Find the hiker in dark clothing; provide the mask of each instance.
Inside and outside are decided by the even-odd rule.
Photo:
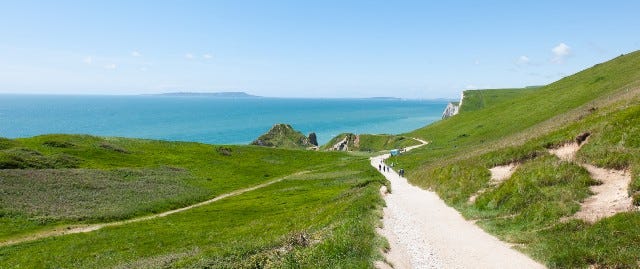
[[[379,171],[381,171],[381,164],[378,165]]]
[[[399,171],[399,175],[402,177],[404,177],[404,170],[402,167]]]

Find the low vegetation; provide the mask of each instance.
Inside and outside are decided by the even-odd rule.
[[[0,140],[2,160],[18,160],[21,165],[0,168],[1,195],[0,200],[0,243],[77,225],[114,222],[152,214],[189,205],[233,191],[280,179],[286,179],[268,186],[165,217],[104,228],[94,232],[59,236],[0,247],[0,267],[45,268],[99,268],[194,267],[261,268],[266,266],[285,267],[304,267],[315,266],[352,268],[371,267],[385,241],[375,234],[382,203],[377,191],[385,179],[369,167],[367,158],[342,153],[279,149],[250,146],[217,146],[192,143],[70,135],[47,135],[29,138]],[[61,155],[73,161],[73,166],[58,161]]]
[[[100,268],[201,267],[232,268],[369,268],[386,244],[375,233],[382,203],[378,190],[385,181],[368,163],[368,158],[336,152],[318,152],[247,146],[217,146],[189,143],[67,135],[48,135],[22,139],[0,139],[0,179],[3,187],[0,199],[0,240],[9,240],[61,226],[125,219],[179,207],[226,193],[282,178],[278,182],[246,193],[161,218],[104,228],[94,232],[69,235],[0,247],[0,267],[40,268],[63,267]],[[349,150],[372,151],[410,146],[418,143],[410,136],[432,141],[428,145],[389,160],[406,169],[409,180],[416,185],[434,190],[449,204],[483,228],[551,267],[568,268],[604,267],[609,268],[638,268],[640,253],[640,215],[637,211],[625,212],[590,223],[571,217],[591,193],[589,187],[598,184],[583,167],[548,154],[549,149],[574,141],[577,135],[587,132],[592,134],[576,156],[578,162],[627,171],[633,176],[627,192],[640,205],[640,68],[640,51],[598,65],[543,87],[522,89],[467,91],[460,114],[401,136],[342,134],[322,148],[326,149],[343,140]],[[512,176],[496,186],[490,185],[490,167],[513,163],[520,165]],[[303,134],[281,136],[295,142],[304,138]],[[285,143],[276,138],[273,145]]]
[[[250,144],[259,146],[270,147],[284,148],[295,149],[304,149],[317,146],[317,144],[313,144],[314,141],[311,139],[300,132],[293,129],[293,127],[287,124],[275,124],[268,132],[262,135]]]
[[[278,183],[238,196],[162,218],[115,227],[105,228],[95,232],[46,239],[31,243],[0,248],[0,265],[32,268],[69,267],[92,268],[114,267],[119,268],[181,267],[186,268],[262,268],[269,267],[284,268],[311,267],[334,268],[365,268],[372,267],[374,259],[379,259],[379,249],[384,246],[382,239],[377,236],[373,228],[378,224],[382,200],[378,193],[379,186],[384,183],[383,178],[362,161],[349,161],[327,168],[320,168],[314,172],[290,177]]]
[[[403,148],[419,144],[419,142],[409,137],[403,136],[380,134],[375,135],[373,134],[362,134],[358,135],[350,133],[343,133],[333,138],[327,143],[320,148],[324,150],[336,150],[335,146],[344,140],[345,145],[344,149],[351,151],[374,152],[378,152],[384,150],[396,149]]]
[[[407,168],[409,180],[415,184],[435,190],[449,204],[461,211],[465,217],[477,220],[478,225],[508,242],[517,244],[518,248],[551,267],[571,268],[592,266],[611,268],[637,267],[640,249],[635,242],[640,241],[640,233],[637,228],[640,220],[639,212],[620,213],[592,224],[569,218],[580,209],[580,203],[592,194],[588,187],[598,184],[584,168],[548,154],[548,149],[573,142],[578,135],[588,131],[591,135],[577,155],[577,161],[611,169],[627,170],[633,175],[628,194],[638,199],[640,187],[640,142],[637,135],[640,124],[640,70],[632,66],[640,65],[640,53],[636,52],[615,59],[543,87],[533,89],[507,90],[466,91],[461,114],[407,134],[432,141],[429,145],[399,157],[397,161]],[[515,173],[500,185],[489,188],[489,168],[510,163],[520,164]],[[469,198],[482,189],[487,189],[470,204]]]
[[[106,221],[130,218],[140,212],[162,211],[167,209],[192,203],[202,199],[211,193],[205,189],[194,186],[188,183],[195,179],[185,170],[168,168],[150,169],[133,169],[121,168],[109,170],[85,169],[16,169],[0,170],[0,183],[3,188],[0,203],[4,211],[33,216],[43,223],[62,220],[77,221],[87,220]]]
[[[525,94],[530,93],[536,90],[538,88],[522,88],[520,89],[499,89],[477,90],[468,90],[463,93],[464,98],[463,105],[460,109],[460,112],[468,112],[473,111],[480,110],[486,107],[490,107],[497,104],[511,100],[521,95]]]

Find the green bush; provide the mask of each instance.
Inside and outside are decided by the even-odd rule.
[[[7,149],[12,147],[16,145],[15,141],[14,141],[10,139],[0,137],[0,150],[2,150]]]
[[[43,145],[51,147],[60,148],[71,148],[75,146],[74,144],[66,141],[53,140],[50,140],[43,142]]]

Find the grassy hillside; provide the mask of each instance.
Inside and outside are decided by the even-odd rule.
[[[467,112],[479,110],[484,108],[493,106],[493,105],[508,101],[517,97],[524,94],[530,93],[537,88],[523,88],[521,89],[498,89],[476,90],[468,90],[463,92],[464,100],[460,109],[460,112]]]
[[[416,185],[435,190],[446,202],[460,210],[467,218],[476,219],[481,227],[507,241],[518,244],[520,249],[552,267],[572,268],[592,266],[615,267],[638,267],[640,233],[637,228],[640,223],[639,212],[621,213],[592,224],[579,220],[563,220],[579,210],[581,201],[593,194],[588,187],[599,183],[592,179],[585,169],[573,163],[563,161],[547,153],[547,149],[573,141],[575,136],[584,132],[591,132],[590,140],[578,153],[578,161],[602,167],[629,170],[632,176],[628,195],[635,196],[637,204],[640,188],[640,142],[637,138],[640,114],[640,53],[634,52],[578,73],[541,88],[520,90],[506,90],[503,95],[499,90],[480,91],[465,95],[464,107],[468,103],[469,107],[456,116],[436,123],[408,134],[432,141],[430,145],[401,156],[398,160],[408,172],[408,179]],[[489,168],[507,163],[520,163],[519,167],[511,178],[496,187],[489,186]],[[468,202],[470,196],[484,188],[489,188],[472,203]]]
[[[481,154],[491,149],[514,144],[520,144],[529,139],[551,131],[590,114],[590,108],[603,107],[633,95],[640,84],[640,71],[637,67],[640,63],[640,53],[635,52],[598,65],[548,85],[497,103],[480,111],[471,111],[434,123],[405,135],[421,138],[433,142],[410,155],[423,155],[431,160],[442,159],[456,160],[450,157],[462,152],[467,156]],[[425,162],[412,164],[416,167]],[[405,160],[410,163],[412,157]]]
[[[311,144],[309,138],[300,132],[293,129],[291,125],[285,124],[275,124],[268,132],[262,135],[250,144],[260,146],[281,148],[298,149],[305,149],[316,145]]]
[[[327,143],[320,148],[324,150],[329,150],[337,143],[341,141],[346,137],[348,137],[347,141],[348,149],[351,151],[376,152],[386,150],[401,148],[419,144],[416,140],[403,136],[380,134],[375,135],[369,134],[356,135],[351,133],[343,133],[333,138]]]
[[[259,267],[269,265],[281,267],[303,267],[318,264],[330,267],[371,267],[384,243],[374,232],[382,202],[377,190],[385,180],[369,167],[368,159],[344,154],[267,148],[251,146],[216,146],[192,143],[70,135],[48,135],[30,138],[0,141],[0,183],[2,187],[0,201],[0,243],[69,226],[108,222],[142,216],[192,204],[236,190],[283,178],[280,182],[250,192],[162,218],[110,227],[93,232],[55,237],[0,248],[0,268],[93,268],[116,267],[129,268],[170,267]]]

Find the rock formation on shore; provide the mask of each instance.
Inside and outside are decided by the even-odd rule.
[[[315,146],[318,146],[317,137],[315,133],[313,132],[311,132],[308,137],[309,141],[309,143]]]
[[[290,125],[279,123],[281,124],[276,124],[266,133],[262,135],[250,144],[255,145],[268,147],[289,148],[296,148],[300,149],[307,148],[312,148],[316,147],[317,142],[315,133],[311,133],[308,137],[300,132],[295,130],[290,126]],[[311,138],[314,138],[316,141],[312,141]]]

